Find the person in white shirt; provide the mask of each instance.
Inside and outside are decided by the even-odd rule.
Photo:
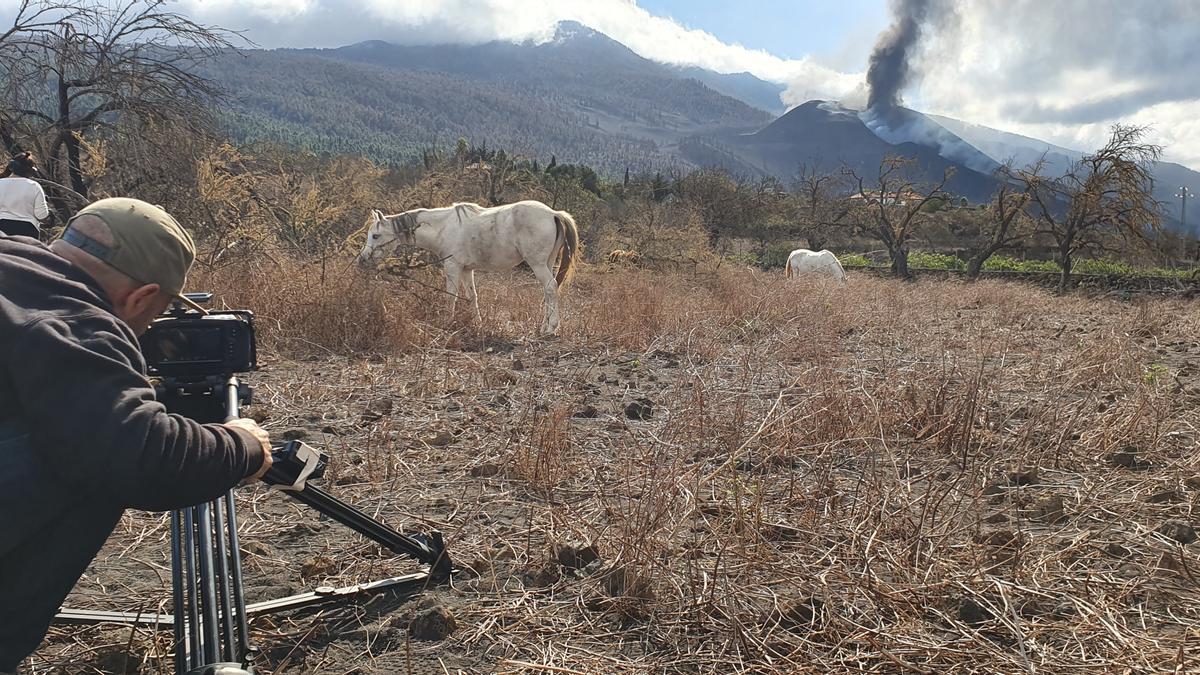
[[[4,170],[0,172],[0,232],[9,236],[24,236],[38,238],[40,223],[49,217],[49,211],[43,189],[33,178],[40,175],[31,152],[23,152],[13,157]]]

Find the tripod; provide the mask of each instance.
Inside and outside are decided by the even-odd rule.
[[[328,458],[296,440],[273,448],[273,466],[262,479],[293,498],[396,553],[407,555],[430,567],[427,571],[341,589],[319,588],[313,592],[247,606],[245,601],[235,505],[232,490],[217,500],[171,513],[171,539],[173,616],[146,617],[128,613],[62,609],[55,622],[79,624],[110,622],[141,624],[174,631],[174,659],[176,675],[252,675],[259,650],[250,642],[248,621],[251,616],[289,610],[384,590],[417,591],[429,583],[445,580],[451,574],[451,564],[440,533],[405,535],[375,520],[342,501],[306,482],[322,475]],[[189,378],[163,378],[158,397],[169,410],[202,422],[222,422],[240,417],[240,407],[251,403],[252,389],[232,376]]]

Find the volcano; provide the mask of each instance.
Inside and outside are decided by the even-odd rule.
[[[847,166],[866,179],[877,175],[881,161],[890,155],[914,159],[918,168],[917,180],[937,183],[948,168],[955,172],[945,189],[974,203],[989,200],[997,184],[991,173],[997,162],[934,120],[916,111],[900,108],[902,124],[884,125],[867,113],[847,108],[834,101],[812,100],[794,108],[755,133],[726,135],[721,140],[724,149],[735,156],[744,164],[787,181],[804,165],[824,173],[834,173]]]

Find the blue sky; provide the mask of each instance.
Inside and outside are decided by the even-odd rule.
[[[851,69],[862,69],[877,35],[889,24],[886,0],[760,0],[737,2],[722,0],[640,0],[638,4],[657,16],[668,17],[687,27],[707,31],[723,41],[764,50],[786,59],[798,59],[811,55],[831,64]]]

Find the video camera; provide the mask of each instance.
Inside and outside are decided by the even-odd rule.
[[[234,310],[214,311],[203,314],[176,300],[167,312],[155,320],[140,340],[142,350],[151,376],[188,381],[249,372],[257,369],[256,338],[253,313],[248,310]],[[188,293],[187,298],[198,305],[209,304],[213,293]]]

